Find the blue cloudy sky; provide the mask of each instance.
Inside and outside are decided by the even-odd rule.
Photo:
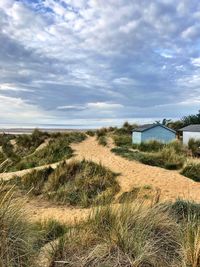
[[[200,0],[66,0],[0,0],[0,123],[7,123],[77,123],[90,125],[95,124],[112,124],[127,119],[138,120],[148,118],[152,120],[163,117],[172,118],[177,118],[190,113],[196,113],[200,107]]]

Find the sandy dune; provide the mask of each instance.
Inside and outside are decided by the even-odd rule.
[[[161,200],[174,200],[178,198],[181,198],[193,200],[200,202],[200,183],[195,182],[181,175],[176,171],[171,171],[156,167],[148,166],[135,161],[130,161],[123,158],[112,153],[109,147],[104,147],[98,144],[94,137],[90,137],[81,143],[73,144],[72,147],[75,151],[75,156],[68,161],[76,159],[80,160],[84,158],[95,162],[100,163],[115,172],[120,174],[117,178],[121,188],[121,192],[129,191],[135,186],[150,185],[155,188],[159,188],[161,192]],[[69,223],[74,223],[79,220],[85,218],[89,213],[90,209],[81,209],[64,206],[53,205],[52,203],[38,198],[25,200],[25,206],[28,211],[29,216],[33,221],[49,219],[50,218],[56,219],[62,222]],[[33,169],[29,169],[12,173],[6,173],[0,174],[0,178],[7,180],[11,178],[15,175],[21,176]],[[37,167],[36,169],[41,169],[46,167],[49,165]],[[52,164],[50,165],[55,168],[58,163]]]
[[[94,137],[90,137],[83,142],[79,144],[75,144],[71,147],[76,151],[76,158],[79,159],[83,159],[83,158],[94,161],[103,165],[107,167],[113,171],[120,174],[118,181],[121,187],[121,192],[129,191],[135,186],[146,185],[150,185],[157,188],[161,189],[161,200],[174,200],[178,198],[181,198],[193,200],[200,202],[200,183],[195,182],[181,175],[176,171],[166,170],[161,168],[145,165],[141,163],[134,161],[130,161],[112,153],[109,148],[101,146],[98,144]]]

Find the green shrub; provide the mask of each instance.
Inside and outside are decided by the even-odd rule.
[[[136,266],[169,267],[183,267],[184,254],[181,248],[181,237],[178,225],[159,207],[146,208],[138,204],[133,206],[123,206],[113,211],[110,207],[99,208],[93,212],[87,222],[80,227],[72,229],[63,237],[55,250],[52,261],[52,267],[59,267],[59,261],[67,262],[68,267],[77,266],[88,266],[92,267],[101,266],[111,267],[115,266],[122,267]]]
[[[198,140],[194,140],[196,139],[191,138],[188,143],[188,147],[192,152],[193,156],[199,156],[200,154],[200,139]]]
[[[136,148],[140,150],[140,151],[147,152],[156,152],[160,150],[164,147],[164,144],[160,142],[155,140],[153,140],[146,142],[142,142],[141,144],[137,145],[133,145],[133,148]]]
[[[119,204],[120,203],[123,203],[132,202],[139,199],[149,199],[153,197],[152,190],[151,186],[145,185],[147,186],[139,187],[134,187],[131,191],[125,192],[122,193],[118,199]]]
[[[200,220],[200,204],[193,202],[188,201],[179,199],[180,200],[177,200],[173,203],[169,205],[170,209],[170,212],[174,217],[177,221],[178,222],[180,222],[184,220],[188,220],[190,218],[194,218],[194,217],[199,220]]]
[[[93,130],[90,130],[86,131],[86,134],[90,136],[94,136],[95,135],[95,131]]]
[[[197,182],[200,182],[200,163],[191,163],[187,164],[181,172],[181,174],[187,177],[192,179],[193,180]]]
[[[98,143],[103,146],[106,146],[107,144],[107,140],[106,136],[100,136],[98,139]]]
[[[107,128],[103,128],[99,129],[96,131],[97,139],[102,136],[107,135],[105,134],[109,131],[108,130]]]
[[[132,140],[131,135],[114,135],[113,137],[115,145],[121,147],[130,147],[132,142]]]

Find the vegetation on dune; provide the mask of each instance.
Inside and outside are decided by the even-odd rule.
[[[134,201],[140,199],[144,200],[147,199],[153,200],[156,194],[156,192],[151,186],[147,185],[140,187],[134,187],[131,191],[125,192],[122,193],[118,199],[118,202],[121,203],[133,202]]]
[[[188,220],[188,218],[196,218],[198,222],[199,220],[200,222],[200,205],[199,203],[191,202],[184,200],[179,199],[172,203],[167,207],[170,207],[170,214],[174,217],[177,222],[182,222],[180,221]]]
[[[35,129],[31,135],[25,134],[19,135],[16,137],[16,141],[17,149],[16,153],[21,156],[25,156],[34,152],[37,147],[43,143],[46,139],[50,137],[50,136],[51,135],[46,132],[42,132],[37,129]]]
[[[16,138],[16,136],[12,134],[0,134],[0,146],[4,146],[3,145],[8,143],[9,141]]]
[[[38,266],[38,257],[40,253],[40,249],[49,242],[57,240],[51,253],[51,267],[58,267],[63,264],[70,267],[88,266],[93,267],[111,267],[115,266],[120,267],[189,267],[199,267],[200,261],[200,204],[193,203],[186,201],[178,200],[174,203],[169,203],[155,204],[150,206],[139,202],[137,196],[131,204],[127,204],[131,201],[126,196],[123,200],[123,205],[112,206],[106,205],[97,207],[92,210],[90,215],[86,220],[72,226],[64,224],[54,220],[48,220],[31,223],[26,221],[23,210],[23,206],[20,202],[13,198],[13,193],[12,188],[9,192],[5,186],[0,185],[0,266],[5,267],[34,267]],[[77,171],[81,166],[74,164],[70,167],[71,174]],[[53,187],[56,188],[58,181],[53,179]],[[147,185],[146,190],[150,189]]]
[[[119,186],[115,179],[116,175],[101,165],[89,161],[84,160],[80,162],[76,161],[68,163],[62,162],[54,171],[51,167],[44,170],[35,170],[32,172],[25,175],[21,178],[17,178],[17,182],[18,186],[24,190],[28,191],[32,190],[32,194],[37,195],[41,194],[45,197],[57,203],[65,204],[69,204],[75,206],[89,207],[89,206],[97,204],[110,203],[113,199],[114,195],[119,191]]]
[[[5,185],[0,184],[0,189],[0,266],[5,267],[28,267],[32,266],[34,258],[35,252],[34,245],[36,234],[33,230],[32,226],[26,221],[25,221],[22,209],[23,208],[22,204],[17,201],[13,198],[13,194],[12,190],[6,192]]]
[[[125,135],[115,135],[117,134],[113,135],[114,144],[117,146],[122,147],[130,147],[132,143],[132,140],[131,135],[123,134]]]
[[[38,166],[54,163],[60,161],[64,159],[69,159],[74,154],[70,146],[69,148],[69,141],[67,138],[63,137],[62,138],[58,138],[49,142],[49,145],[38,151],[37,151],[31,156],[23,159],[18,163],[14,166],[13,170],[21,170]]]
[[[198,140],[194,140],[196,139],[191,138],[188,143],[188,147],[191,151],[193,156],[200,156],[200,139]]]
[[[59,267],[59,261],[66,262],[68,266],[72,267],[87,266],[105,266],[110,267],[114,266],[123,267],[139,266],[144,267],[148,266],[155,267],[180,267],[184,266],[184,254],[182,250],[181,237],[178,225],[172,219],[160,206],[149,208],[145,208],[144,206],[135,204],[134,206],[125,205],[116,210],[109,207],[102,207],[94,210],[88,221],[77,228],[71,229],[60,241],[55,251],[52,261],[52,267]]]
[[[168,169],[178,169],[182,168],[185,161],[185,159],[184,155],[180,154],[177,153],[174,147],[170,147],[165,146],[161,151],[154,153],[148,153],[137,151],[133,151],[127,148],[121,147],[117,147],[112,149],[112,153],[113,151],[114,153],[130,160],[135,160],[147,165],[156,166]]]
[[[135,149],[137,149],[144,152],[157,152],[163,148],[166,145],[160,142],[155,140],[152,140],[148,142],[143,142],[140,144],[134,144],[131,146]]]
[[[98,139],[98,143],[103,146],[106,146],[107,144],[107,140],[106,136],[100,136]]]
[[[4,162],[6,159],[5,155],[1,152],[0,153],[0,164]]]
[[[191,163],[193,162],[189,163],[185,166],[181,172],[181,174],[187,177],[192,179],[193,180],[197,182],[200,182],[200,163]]]
[[[200,265],[200,204],[195,203],[187,201],[179,200],[175,201],[177,202],[170,204],[172,205],[168,205],[169,210],[173,217],[178,223],[181,230],[181,238],[183,250],[185,254],[184,262],[184,266],[191,267],[199,267]]]
[[[38,248],[40,248],[46,244],[52,241],[58,239],[56,238],[62,237],[68,230],[69,228],[70,227],[65,224],[60,223],[60,222],[53,219],[47,219],[49,220],[40,221],[33,224],[33,226],[34,230],[37,232],[37,238],[34,245],[35,246]]]
[[[73,152],[70,146],[71,143],[75,143],[83,141],[86,137],[85,133],[75,132],[70,132],[72,133],[58,134],[55,138],[55,135],[50,135],[51,139],[48,145],[39,150],[32,154],[25,157],[21,157],[15,152],[14,154],[13,149],[10,149],[11,144],[6,146],[6,149],[10,152],[10,157],[7,152],[7,156],[10,160],[9,164],[8,164],[1,169],[1,171],[14,171],[26,169],[53,163],[58,162],[64,159],[68,159],[73,156]],[[33,136],[26,135],[19,137],[21,147],[24,141],[24,147],[27,141],[27,148],[39,135],[39,141],[36,141],[37,145],[42,142],[46,137],[46,133],[42,133],[36,130],[35,129]],[[36,146],[36,145],[31,145],[32,148]]]
[[[86,131],[86,134],[90,136],[95,136],[95,130],[90,130]]]

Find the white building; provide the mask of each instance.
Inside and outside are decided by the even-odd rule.
[[[200,124],[191,124],[193,125],[189,125],[179,130],[180,131],[182,131],[183,135],[183,144],[187,145],[189,140],[192,138],[196,140],[199,139],[200,141]]]

